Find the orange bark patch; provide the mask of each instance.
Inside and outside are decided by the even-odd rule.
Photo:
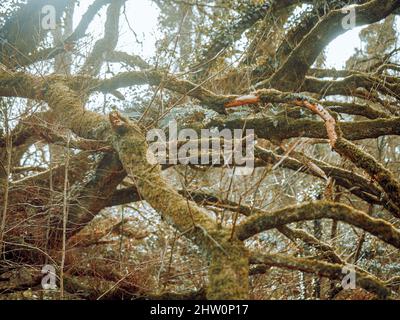
[[[253,95],[247,95],[236,98],[235,100],[225,103],[224,107],[227,108],[237,107],[240,106],[252,104],[256,104],[260,102],[260,97]]]

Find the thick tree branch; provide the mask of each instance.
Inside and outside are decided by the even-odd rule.
[[[294,222],[311,220],[327,218],[345,222],[364,230],[399,249],[400,247],[400,231],[387,222],[381,219],[376,219],[369,216],[363,212],[352,208],[346,205],[338,203],[333,203],[325,201],[319,201],[317,202],[311,202],[284,208],[273,212],[257,214],[249,218],[237,227],[237,235],[239,239],[244,240],[264,231]]]
[[[120,12],[122,7],[127,0],[113,0],[109,6],[107,12],[107,17],[104,28],[104,37],[96,42],[92,51],[89,56],[86,60],[80,71],[80,74],[91,75],[93,76],[99,73],[102,65],[106,58],[107,54],[111,53],[115,48],[118,42],[119,36],[118,37],[119,30]]]

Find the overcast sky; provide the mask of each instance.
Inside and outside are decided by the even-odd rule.
[[[139,54],[146,58],[154,56],[155,48],[155,42],[159,36],[157,29],[157,20],[159,13],[159,8],[149,0],[129,0],[126,4],[126,15],[130,26],[136,33],[138,40],[142,42],[142,45],[138,45],[124,17],[121,22],[121,35],[117,50],[122,50],[131,53]],[[327,62],[327,67],[343,68],[347,59],[354,53],[355,48],[361,48],[359,34],[361,27],[349,31],[336,39],[326,48]],[[104,20],[97,18],[91,25],[89,30],[91,33],[101,35],[103,30]],[[75,25],[79,22],[80,18],[92,1],[82,1],[76,12],[74,21]],[[104,8],[102,14],[106,9]]]

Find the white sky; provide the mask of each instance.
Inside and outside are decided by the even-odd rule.
[[[157,39],[157,21],[159,14],[159,8],[149,0],[130,0],[126,2],[126,20],[124,15],[120,22],[120,38],[118,44],[117,50],[119,50],[140,55],[146,58],[149,58],[153,56],[155,51],[155,43]],[[101,19],[97,16],[88,29],[88,33],[101,36],[104,28],[106,6],[100,11]],[[88,7],[93,1],[81,1],[80,6],[76,9],[74,19],[74,27],[76,27],[82,16],[86,11]],[[137,41],[135,37],[130,28],[136,33]],[[143,44],[138,45],[137,40]]]
[[[129,0],[126,4],[126,13],[130,27],[134,30],[141,45],[137,43],[136,39],[124,18],[121,21],[120,39],[117,49],[126,52],[140,55],[145,58],[153,57],[155,52],[155,43],[160,34],[157,30],[157,24],[159,13],[158,7],[149,0]],[[344,67],[346,61],[354,52],[355,48],[361,48],[361,42],[358,35],[362,27],[360,27],[349,31],[335,39],[326,49],[326,67],[340,69]],[[101,19],[97,17],[88,30],[91,33],[101,35],[103,31],[104,21],[104,14]],[[93,1],[82,1],[76,12],[74,20],[75,26],[79,22],[82,15]],[[102,14],[107,9],[104,8]]]
[[[353,55],[356,48],[361,49],[361,41],[359,37],[359,34],[363,27],[358,27],[343,34],[338,37],[333,41],[330,44],[326,49],[326,67],[330,68],[343,69],[347,60]]]

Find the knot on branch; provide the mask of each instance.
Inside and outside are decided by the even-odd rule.
[[[122,135],[124,134],[128,131],[129,127],[129,120],[124,117],[117,111],[113,111],[109,114],[109,118],[111,125],[111,127],[115,133],[116,132],[118,135]]]

